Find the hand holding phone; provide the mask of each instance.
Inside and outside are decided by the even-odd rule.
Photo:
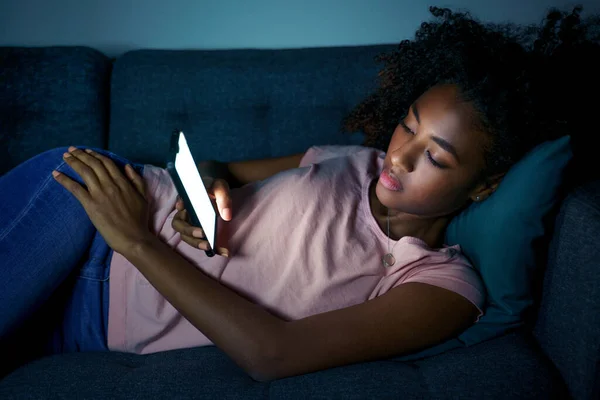
[[[172,226],[175,231],[179,232],[182,240],[193,247],[205,250],[210,247],[202,232],[201,228],[194,226],[189,223],[189,216],[185,208],[185,204],[181,198],[178,198],[175,207],[177,211],[172,221]],[[212,182],[207,179],[205,181],[210,198],[216,197],[217,204],[222,203],[228,205],[230,204],[229,187],[226,181],[219,179]],[[229,250],[224,247],[217,247],[217,254],[221,255],[225,257],[229,257]],[[223,215],[223,208],[219,206],[219,211],[221,218],[227,221],[231,219],[231,215]]]
[[[177,219],[172,222],[175,230],[181,229],[186,236],[192,237],[195,231],[200,232],[202,237],[207,242],[208,248],[204,242],[203,248],[208,256],[212,257],[215,253],[214,249],[218,249],[217,242],[217,229],[218,217],[213,202],[215,195],[209,194],[192,155],[183,132],[175,130],[171,137],[170,157],[167,163],[167,169],[182,200],[185,210],[179,210]],[[186,226],[188,217],[193,226]],[[219,197],[223,198],[223,190]],[[228,186],[226,193],[228,197]]]

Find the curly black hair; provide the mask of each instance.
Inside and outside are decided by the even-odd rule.
[[[472,103],[478,113],[478,127],[489,134],[491,140],[484,150],[486,164],[485,177],[505,172],[538,143],[568,134],[574,135],[588,123],[591,116],[582,117],[581,113],[590,109],[598,101],[586,102],[585,93],[599,95],[598,74],[600,47],[597,31],[589,30],[588,26],[598,26],[598,19],[594,16],[587,25],[582,22],[581,14],[582,8],[578,6],[569,13],[551,9],[540,25],[523,26],[508,24],[481,23],[466,13],[453,12],[445,8],[429,7],[435,21],[422,23],[413,40],[403,40],[392,53],[379,55],[375,61],[385,64],[379,75],[379,84],[376,90],[353,110],[343,121],[343,130],[349,132],[361,131],[365,133],[364,145],[385,150],[395,128],[414,100],[432,86],[444,83],[457,84],[462,99]]]

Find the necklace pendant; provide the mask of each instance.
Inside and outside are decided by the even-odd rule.
[[[383,263],[384,267],[390,267],[394,265],[395,263],[395,257],[390,253],[386,253],[382,258]]]

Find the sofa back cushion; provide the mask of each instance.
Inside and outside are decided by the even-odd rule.
[[[91,48],[76,46],[57,46],[55,47],[0,47],[0,175],[26,160],[46,150],[56,147],[72,145],[83,145],[91,147],[105,147],[108,128],[108,86],[111,63],[105,55]]]
[[[391,45],[281,50],[140,50],[129,52],[118,58],[115,64],[111,84],[111,121],[109,143],[109,150],[135,161],[164,166],[171,131],[178,128],[184,131],[196,160],[212,159],[230,161],[281,156],[301,152],[313,145],[326,144],[361,144],[362,134],[341,134],[341,122],[351,109],[367,96],[377,86],[377,70],[382,67],[374,61],[374,56],[394,49]]]

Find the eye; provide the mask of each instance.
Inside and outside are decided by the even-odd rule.
[[[448,168],[434,160],[429,150],[427,150],[426,153],[429,160],[432,164],[434,166],[437,168],[443,169]]]
[[[406,133],[408,133],[412,135],[415,135],[415,132],[410,129],[404,122],[405,121],[401,120],[399,122],[400,125]]]
[[[431,154],[429,150],[426,150],[426,154],[428,159],[433,166],[440,169],[443,169],[448,168],[445,165],[441,164],[434,159]],[[402,119],[398,122],[405,132],[414,136],[415,132],[406,125]]]

